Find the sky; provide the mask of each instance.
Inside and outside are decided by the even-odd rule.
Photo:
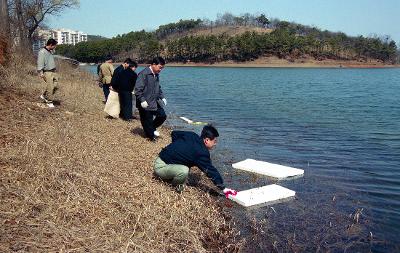
[[[228,12],[237,16],[245,13],[258,14],[264,13],[268,18],[277,18],[281,20],[296,22],[305,25],[315,26],[321,29],[336,32],[340,31],[352,36],[362,35],[367,36],[382,36],[389,35],[399,46],[400,42],[400,0],[286,0],[157,0],[153,1],[123,0],[113,1],[107,0],[80,0],[80,8],[65,10],[60,16],[49,18],[46,23],[50,28],[67,28],[82,31],[91,35],[99,35],[110,38],[120,34],[142,30],[155,30],[158,26],[184,19],[206,19],[215,20],[218,14]]]

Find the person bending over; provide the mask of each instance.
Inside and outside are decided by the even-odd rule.
[[[171,135],[172,139],[172,143],[162,149],[154,163],[154,173],[163,180],[171,180],[172,185],[176,187],[177,192],[182,192],[189,173],[189,167],[196,166],[209,177],[216,186],[223,191],[227,198],[230,194],[236,195],[236,191],[225,187],[223,180],[219,172],[212,164],[209,151],[215,147],[217,143],[217,138],[219,134],[216,128],[211,125],[205,125],[199,137],[195,132],[183,131],[172,131]]]

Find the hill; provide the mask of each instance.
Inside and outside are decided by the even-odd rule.
[[[99,41],[108,39],[108,38],[98,35],[89,35],[88,34],[87,39],[89,42],[92,41]]]
[[[247,32],[254,32],[259,34],[270,33],[274,30],[273,29],[267,28],[258,27],[236,26],[221,26],[217,27],[203,27],[192,29],[182,32],[178,32],[167,36],[160,41],[165,42],[169,40],[172,40],[188,36],[208,36],[212,35],[217,36],[227,36],[232,37],[243,34]]]
[[[98,62],[103,60],[106,55],[110,54],[119,60],[129,57],[134,58],[142,64],[157,55],[161,55],[169,62],[184,63],[191,62],[209,64],[221,63],[229,61],[240,63],[250,62],[261,58],[276,57],[290,62],[305,59],[321,61],[343,61],[367,63],[376,62],[382,65],[394,64],[398,61],[397,44],[388,37],[381,38],[375,37],[370,38],[361,36],[357,37],[352,37],[340,32],[332,32],[291,22],[276,20],[268,20],[263,14],[259,16],[239,17],[224,15],[217,21],[198,20],[181,20],[175,23],[163,25],[153,32],[138,31],[116,36],[109,40],[80,43],[75,46],[59,46],[58,53],[85,62]]]

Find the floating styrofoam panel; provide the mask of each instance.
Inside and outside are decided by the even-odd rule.
[[[288,177],[299,176],[304,174],[304,170],[285,166],[252,159],[247,159],[240,162],[232,164],[233,168],[252,172],[261,174],[280,179],[286,178]]]
[[[193,123],[193,121],[187,118],[182,116],[182,117],[179,118],[181,119],[188,123],[189,124]]]
[[[206,122],[202,122],[196,121],[196,122],[187,118],[182,116],[183,117],[178,117],[189,124],[198,125],[204,125],[208,124]]]
[[[275,184],[264,186],[263,187],[255,188],[238,192],[236,196],[229,195],[229,199],[230,199],[237,203],[246,207],[271,202],[273,202],[295,196],[295,191],[286,188]]]

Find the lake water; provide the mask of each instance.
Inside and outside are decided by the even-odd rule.
[[[241,217],[237,225],[248,242],[242,252],[279,251],[320,252],[370,252],[400,252],[400,69],[340,69],[244,68],[168,67],[161,74],[161,85],[168,102],[167,111],[169,116],[168,123],[175,127],[181,127],[199,132],[203,126],[187,125],[177,117],[184,116],[193,120],[212,123],[218,128],[220,135],[218,147],[212,154],[216,165],[223,173],[228,187],[243,190],[268,184],[275,183],[296,191],[296,199],[275,205],[249,209],[226,203],[226,208],[235,217]],[[306,173],[302,178],[277,182],[271,179],[232,169],[230,164],[247,158],[251,158],[304,169]]]

